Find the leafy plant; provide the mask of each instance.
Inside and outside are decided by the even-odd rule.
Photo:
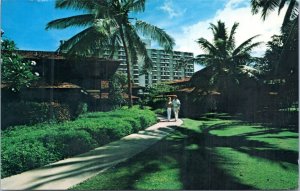
[[[5,177],[26,171],[35,168],[72,156],[85,152],[96,147],[118,139],[132,133],[136,132],[149,126],[156,122],[156,117],[154,113],[147,109],[141,110],[136,107],[130,108],[132,109],[122,108],[114,111],[106,112],[84,113],[77,120],[54,124],[41,123],[30,126],[18,126],[10,127],[3,131],[2,132],[1,159],[2,177]]]
[[[109,100],[112,105],[116,108],[117,108],[126,103],[126,101],[123,96],[125,92],[125,87],[126,81],[127,83],[126,76],[123,74],[118,72],[116,73],[115,73],[109,81]]]
[[[33,68],[36,64],[35,61],[25,61],[22,57],[15,53],[15,50],[17,50],[16,44],[13,41],[6,39],[1,43],[2,56],[3,62],[1,66],[1,75],[2,83],[5,83],[10,90],[14,92],[18,92],[21,88],[30,86],[32,82],[37,80],[39,75],[37,72],[33,72]]]

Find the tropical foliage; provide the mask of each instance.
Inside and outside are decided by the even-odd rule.
[[[124,98],[125,88],[126,82],[127,84],[126,76],[122,73],[116,72],[109,81],[109,100],[113,107],[117,108],[126,103],[126,101]]]
[[[260,58],[251,56],[251,51],[261,43],[259,42],[253,42],[257,36],[253,36],[242,43],[238,46],[236,46],[235,38],[236,30],[239,24],[235,22],[228,34],[228,32],[223,21],[218,21],[217,25],[211,24],[210,28],[213,34],[213,41],[211,42],[203,38],[199,38],[197,42],[204,52],[196,57],[196,61],[202,65],[206,66],[205,70],[207,75],[194,75],[191,83],[199,89],[207,89],[220,91],[226,101],[230,103],[230,98],[233,99],[238,95],[232,95],[237,92],[239,87],[244,86],[249,83],[249,79],[255,80],[259,72],[258,70],[252,67],[254,63],[260,61]]]
[[[298,63],[298,54],[299,50],[298,46],[299,38],[298,24],[299,14],[298,8],[299,4],[297,0],[251,0],[252,12],[254,14],[261,13],[263,20],[265,20],[269,13],[278,9],[279,14],[285,5],[288,5],[287,9],[281,29],[281,34],[273,35],[272,40],[267,43],[268,48],[265,54],[265,61],[262,67],[266,70],[265,75],[267,82],[273,86],[277,87],[276,89],[280,94],[282,98],[280,102],[285,102],[285,105],[291,105],[298,101],[298,72],[299,68]]]
[[[294,20],[298,15],[299,14],[298,9],[299,4],[297,0],[251,0],[252,13],[255,14],[261,13],[261,16],[263,20],[265,20],[269,14],[269,13],[274,11],[277,9],[278,9],[278,13],[279,15],[283,8],[287,3],[288,5],[288,7],[284,17],[283,25],[287,24],[290,20]]]
[[[34,74],[33,69],[37,62],[33,61],[25,61],[22,57],[15,53],[17,49],[15,42],[7,39],[5,39],[1,44],[1,50],[3,51],[1,55],[3,62],[1,65],[1,75],[2,83],[4,83],[11,91],[16,92],[20,90],[21,88],[30,86],[32,82],[38,79],[39,74],[35,72]]]
[[[139,54],[144,58],[145,68],[151,67],[151,60],[147,53],[145,46],[139,34],[156,41],[166,50],[172,50],[175,41],[163,30],[155,26],[136,18],[131,18],[131,13],[135,13],[144,12],[146,0],[93,0],[89,1],[75,0],[56,0],[55,7],[61,9],[72,9],[85,11],[83,14],[55,20],[48,23],[46,29],[64,29],[70,27],[82,27],[86,28],[69,39],[60,46],[59,51],[65,51],[69,54],[73,54],[88,55],[97,53],[99,56],[106,51],[112,58],[115,52],[115,51],[122,47],[124,48],[126,56],[129,102],[130,107],[132,103],[131,97],[132,93],[131,75],[130,69],[132,65],[137,64],[137,58]]]
[[[251,56],[251,51],[261,43],[259,42],[253,42],[257,36],[254,36],[245,41],[238,46],[236,46],[235,39],[235,33],[239,23],[235,23],[232,27],[229,34],[225,26],[225,23],[218,21],[217,25],[211,24],[210,28],[213,34],[213,42],[209,42],[208,40],[203,38],[199,38],[197,42],[204,53],[197,56],[197,61],[201,64],[207,67],[207,69],[211,70],[213,74],[209,80],[209,85],[216,87],[218,89],[227,89],[229,85],[239,84],[243,77],[254,77],[258,71],[252,67],[253,63],[260,61],[260,58]]]
[[[124,108],[108,112],[96,112],[83,114],[77,120],[55,124],[40,123],[32,126],[15,126],[2,131],[1,148],[1,159],[2,163],[1,168],[2,178],[20,173],[30,169],[37,168],[53,162],[61,160],[68,157],[80,154],[107,143],[143,129],[151,125],[156,122],[156,117],[154,113],[148,109],[140,110],[135,107],[128,109]]]

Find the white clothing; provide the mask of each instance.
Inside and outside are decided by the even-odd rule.
[[[180,108],[180,106],[181,104],[179,99],[174,99],[172,102],[173,109],[174,108]]]
[[[174,99],[172,102],[173,109],[175,117],[175,121],[176,120],[178,119],[179,109],[180,111],[180,106],[181,104],[179,99]]]
[[[167,108],[167,118],[169,122],[171,118],[171,113],[172,109],[171,108]]]

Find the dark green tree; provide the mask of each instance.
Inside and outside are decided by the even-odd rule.
[[[122,73],[116,72],[109,81],[109,100],[113,107],[117,108],[126,103],[126,101],[124,98],[125,88],[126,82],[127,84],[126,76]]]
[[[276,10],[277,9],[278,11],[278,13],[279,15],[283,7],[287,4],[288,6],[287,10],[284,17],[283,26],[287,24],[290,20],[292,20],[297,17],[298,17],[298,8],[299,4],[297,0],[251,0],[251,6],[253,15],[254,14],[258,14],[260,13],[263,20],[265,20],[271,11],[272,12]]]
[[[56,0],[55,7],[61,9],[71,9],[84,11],[83,14],[55,20],[48,23],[46,29],[64,29],[70,27],[85,27],[85,29],[72,37],[60,46],[59,51],[65,51],[69,54],[73,54],[88,55],[107,51],[110,55],[112,57],[115,51],[122,47],[124,48],[126,57],[128,90],[129,100],[129,107],[132,107],[132,88],[130,68],[137,63],[137,55],[140,55],[144,58],[145,68],[151,67],[152,63],[145,46],[139,35],[140,34],[155,41],[166,50],[171,51],[174,45],[174,40],[163,30],[144,21],[133,18],[132,13],[144,12],[146,0],[62,0]]]
[[[210,28],[213,33],[213,41],[211,42],[203,38],[199,38],[197,42],[198,42],[199,46],[203,49],[205,53],[201,54],[196,57],[196,61],[202,65],[206,66],[207,70],[210,70],[212,75],[208,80],[208,85],[213,87],[219,90],[224,91],[232,86],[238,85],[243,78],[254,77],[258,71],[252,67],[253,63],[260,61],[260,58],[251,56],[251,51],[261,43],[252,41],[258,36],[254,36],[245,41],[238,46],[236,46],[235,39],[235,33],[239,23],[235,23],[232,27],[229,33],[228,33],[224,22],[218,21],[217,25],[211,24]]]
[[[211,24],[210,28],[213,34],[213,41],[209,42],[207,39],[201,38],[198,39],[198,43],[204,52],[196,57],[197,62],[205,66],[205,75],[194,75],[191,81],[198,89],[207,90],[216,90],[221,92],[223,102],[228,104],[235,103],[238,97],[239,88],[248,84],[255,79],[259,71],[253,67],[254,63],[260,61],[260,58],[251,56],[251,51],[261,43],[259,42],[253,42],[257,36],[253,36],[242,43],[238,46],[236,46],[235,39],[236,30],[238,27],[238,23],[234,23],[230,31],[228,32],[224,22],[218,21],[217,25]]]
[[[252,0],[251,3],[252,9],[252,13],[255,14],[261,13],[263,20],[265,20],[270,12],[274,11],[278,8],[278,15],[286,4],[288,6],[281,29],[281,34],[275,35],[273,36],[272,40],[268,42],[268,48],[265,55],[265,63],[263,67],[268,70],[265,76],[269,84],[276,84],[282,87],[276,91],[280,91],[283,99],[290,104],[297,102],[298,98],[298,86],[299,66],[298,62],[299,48],[298,46],[299,38],[298,24],[299,14],[298,8],[299,4],[297,0]]]

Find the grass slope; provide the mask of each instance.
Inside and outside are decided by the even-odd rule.
[[[180,189],[192,189],[196,190],[205,189],[220,189],[224,190],[233,189],[293,189],[297,188],[298,178],[298,167],[297,163],[298,153],[298,133],[293,132],[283,129],[275,129],[257,125],[249,124],[240,121],[228,119],[227,120],[216,118],[212,118],[206,117],[199,120],[185,119],[183,127],[176,127],[177,131],[173,134],[137,156],[115,167],[72,188],[76,190],[120,190],[136,189],[140,190],[157,189],[167,189],[171,190]]]

